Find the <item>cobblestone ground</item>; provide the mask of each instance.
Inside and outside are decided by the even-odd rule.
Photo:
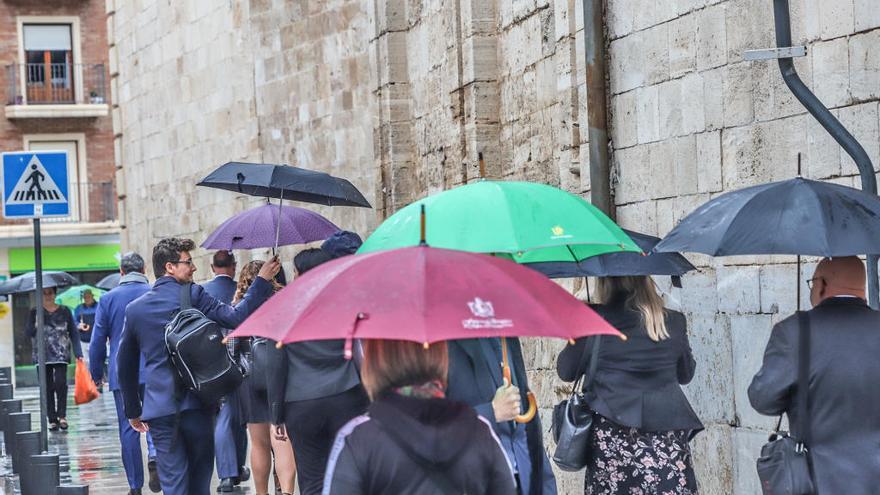
[[[73,391],[71,386],[68,407],[68,420],[70,427],[67,432],[49,432],[49,450],[60,455],[61,484],[88,484],[90,495],[124,495],[128,493],[128,487],[121,459],[114,404],[112,394],[106,392],[93,402],[80,406],[73,404]],[[22,388],[15,391],[15,398],[23,400],[23,411],[32,413],[33,430],[39,429],[39,405],[37,388]],[[4,457],[0,458],[0,495],[18,494],[16,477],[11,476],[11,461],[4,451]],[[247,482],[238,487],[234,493],[243,494],[255,494],[252,482]],[[142,491],[145,495],[152,492],[145,485]],[[218,482],[216,475],[212,485],[212,493]],[[142,450],[147,456],[145,443]],[[143,462],[146,468],[146,457]]]

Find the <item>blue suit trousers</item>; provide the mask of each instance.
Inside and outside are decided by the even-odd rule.
[[[178,420],[176,415],[161,416],[147,421],[157,453],[157,464],[163,495],[211,495],[210,485],[214,467],[213,459],[214,455],[213,416],[200,408],[181,412]]]
[[[239,389],[226,396],[217,416],[214,432],[214,440],[217,472],[219,479],[239,477],[239,466],[244,466],[247,452],[247,431],[241,417],[240,396]]]
[[[122,459],[129,487],[135,489],[142,488],[144,481],[144,474],[140,434],[132,428],[124,413],[123,401],[121,391],[115,389],[113,393],[117,416]],[[151,460],[155,458],[156,454],[150,433],[148,431],[146,438],[148,449],[148,456]]]

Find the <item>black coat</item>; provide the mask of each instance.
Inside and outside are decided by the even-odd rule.
[[[627,340],[606,336],[602,337],[596,374],[585,394],[588,402],[594,411],[620,425],[638,428],[644,431],[702,430],[703,426],[679,385],[689,383],[694,376],[695,364],[688,341],[685,316],[678,312],[666,309],[665,324],[670,337],[656,342],[649,338],[640,312],[626,307],[624,297],[618,297],[609,304],[591,306],[609,323],[627,336]],[[560,378],[566,381],[573,381],[588,368],[590,353],[594,339],[582,338],[563,350],[558,358],[557,369]]]
[[[444,493],[425,466],[431,466],[447,475],[450,484],[469,494],[504,495],[515,493],[514,478],[507,460],[488,423],[478,417],[472,409],[465,404],[444,399],[418,399],[390,394],[370,406],[368,415],[357,417],[340,430],[328,463],[324,493],[344,495],[380,495],[417,494],[428,495]],[[400,443],[408,447],[409,452]]]
[[[808,398],[810,411],[810,441],[808,446],[818,495],[865,495],[878,493],[880,489],[880,377],[880,312],[871,310],[863,300],[854,298],[832,298],[809,310],[811,345]],[[751,404],[760,413],[770,415],[789,413],[794,437],[802,435],[796,425],[802,411],[798,410],[797,372],[799,333],[797,317],[790,317],[778,323],[773,329],[764,356],[763,365],[752,381],[748,391]]]

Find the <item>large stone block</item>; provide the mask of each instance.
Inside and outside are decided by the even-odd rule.
[[[698,415],[704,423],[731,423],[734,418],[733,378],[729,372],[733,365],[732,355],[729,318],[725,315],[699,316],[690,315],[688,319],[688,335],[696,365],[696,372],[692,382],[683,388]]]
[[[632,203],[648,199],[648,192],[647,182],[644,178],[647,168],[649,158],[648,147],[642,145],[615,151],[613,157],[618,179],[615,189],[615,199],[620,204]]]
[[[717,290],[716,272],[714,268],[708,267],[686,273],[682,278],[681,301],[681,310],[690,315],[698,315],[703,317],[707,317],[715,314],[719,311],[718,298],[715,294]],[[665,235],[665,231],[659,233]]]
[[[774,46],[774,31],[772,9],[764,0],[730,0],[723,3],[726,14],[726,42],[728,54],[727,58],[730,64],[743,60],[743,51]]]
[[[699,73],[703,81],[703,93],[704,121],[706,129],[711,130],[720,129],[724,127],[724,80],[725,68],[718,68]]]
[[[717,268],[718,306],[719,311],[732,314],[760,313],[760,287],[759,266],[738,266],[734,267],[722,266]]]
[[[820,26],[822,39],[830,39],[847,35],[853,32],[854,26],[854,21],[853,0],[836,0],[834,1],[823,1],[819,3]]]
[[[725,424],[707,424],[705,430],[697,435],[691,442],[695,472],[701,495],[728,495],[732,493],[742,494],[733,490],[735,469],[732,442],[734,429]]]
[[[754,120],[755,112],[754,106],[755,98],[755,69],[750,62],[746,62],[733,65],[729,65],[724,68],[724,76],[722,89],[723,99],[723,120],[724,126],[739,126],[747,124]]]
[[[714,131],[701,133],[696,135],[697,171],[698,191],[702,193],[708,193],[722,191],[721,135],[721,131]]]
[[[696,66],[698,70],[705,70],[727,64],[726,27],[725,5],[716,5],[694,13],[696,17]]]
[[[665,23],[650,28],[642,32],[642,45],[638,48],[644,52],[645,76],[645,80],[647,84],[655,84],[669,79],[670,75],[670,56],[668,40],[669,34],[669,23]]]
[[[670,77],[677,77],[681,75],[692,71],[696,69],[696,49],[697,45],[696,36],[697,32],[696,21],[696,16],[692,15],[685,15],[669,22],[669,32],[668,36],[669,50],[669,69]],[[673,2],[662,2],[665,4]]]
[[[636,91],[636,110],[638,143],[648,143],[656,141],[661,138],[660,129],[661,123],[659,109],[660,101],[658,93],[658,86],[650,86],[641,88]]]
[[[880,43],[880,30],[874,30],[869,32],[856,35],[849,38],[849,73],[852,97],[857,100],[866,100],[880,97],[880,51],[878,47]],[[876,6],[871,10],[878,15],[878,23],[880,23],[880,10]]]
[[[622,93],[642,86],[648,78],[648,73],[645,63],[645,51],[643,34],[639,32],[611,41],[607,54],[610,60],[609,65],[609,75],[610,87],[612,94]]]
[[[696,137],[693,135],[685,135],[670,141],[673,148],[672,162],[674,173],[675,186],[674,193],[680,197],[692,195],[698,192],[698,174],[699,164],[697,160],[696,143]],[[676,217],[676,222],[681,218]]]
[[[836,107],[846,105],[850,101],[849,80],[849,57],[847,41],[844,37],[830,41],[818,42],[812,46],[814,91],[817,97],[828,107]]]
[[[651,235],[656,235],[657,231],[656,205],[656,201],[645,201],[618,206],[616,212],[617,213],[616,220],[619,225],[625,228]]]
[[[807,151],[802,163],[802,172],[804,176],[814,179],[824,179],[840,175],[841,169],[840,147],[831,135],[824,129],[819,122],[812,118],[807,121]],[[833,115],[838,116],[838,111],[832,110]]]
[[[610,39],[616,39],[630,34],[634,29],[635,11],[637,7],[637,1],[611,1],[607,2],[606,11],[606,21]]]
[[[664,139],[675,136],[680,136],[683,132],[683,120],[682,111],[684,97],[682,91],[681,79],[674,79],[655,86],[657,90],[658,116],[659,137]]]
[[[878,102],[873,102],[850,106],[839,109],[839,118],[844,127],[848,129],[865,150],[874,165],[875,169],[880,165],[880,129],[878,129]],[[840,147],[841,169],[844,173],[859,171],[854,162],[844,149]]]
[[[854,0],[853,10],[854,24],[855,31],[860,31],[880,27],[880,10],[874,0]]]
[[[637,108],[637,91],[631,91],[612,97],[612,111],[610,119],[612,143],[615,148],[623,148],[632,146],[638,143]]]
[[[739,315],[731,317],[731,329],[733,361],[732,365],[734,396],[737,424],[742,427],[768,429],[773,427],[774,419],[757,413],[751,406],[748,396],[748,388],[754,376],[761,368],[765,348],[770,335],[773,323],[770,315]]]
[[[682,131],[686,134],[691,134],[701,132],[706,129],[706,123],[705,92],[704,94],[705,82],[703,76],[697,73],[691,73],[680,79],[682,99],[681,111],[682,121]]]
[[[755,465],[762,446],[767,442],[769,431],[753,430],[742,428],[736,428],[733,433],[734,459],[735,470],[733,493],[740,494],[758,495],[762,492]]]

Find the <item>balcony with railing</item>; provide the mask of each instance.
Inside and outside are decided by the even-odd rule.
[[[24,118],[100,117],[108,115],[109,109],[106,87],[106,70],[104,64],[39,63],[7,64],[5,74],[7,90],[6,116],[11,119]]]

